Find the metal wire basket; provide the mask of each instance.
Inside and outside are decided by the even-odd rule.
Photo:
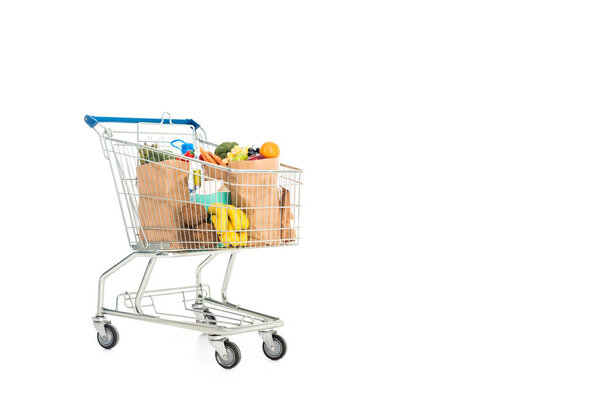
[[[122,126],[108,127],[97,123],[93,126],[99,136],[106,157],[109,161],[129,243],[133,250],[193,250],[290,246],[298,244],[299,234],[301,170],[282,163],[278,169],[232,169],[176,154],[170,143],[175,139],[185,138],[198,147],[213,151],[216,145],[206,140],[199,125],[195,128],[187,119],[185,124],[175,124],[170,118],[157,123],[137,122],[133,130],[130,123],[114,122]],[[219,215],[230,215],[232,224],[229,228],[226,221],[219,221]],[[97,120],[103,121],[103,117],[88,117]]]

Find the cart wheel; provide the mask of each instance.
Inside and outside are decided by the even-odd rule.
[[[104,326],[106,333],[106,338],[103,340],[99,333],[97,333],[97,339],[99,343],[103,348],[107,349],[111,349],[117,345],[119,340],[119,334],[116,328],[110,324],[105,324]]]
[[[278,360],[284,357],[287,350],[287,346],[285,340],[280,336],[274,333],[272,336],[274,344],[274,349],[270,349],[264,341],[263,344],[263,352],[269,359],[274,360]]]
[[[216,325],[216,319],[215,315],[211,312],[210,311],[206,311],[204,314],[205,319],[207,320],[208,324],[212,325]]]
[[[218,364],[225,369],[229,369],[233,368],[238,365],[241,359],[241,354],[240,350],[236,344],[227,340],[224,343],[228,356],[227,360],[222,358],[216,350],[215,353],[215,357]]]
[[[215,316],[208,308],[204,308],[202,311],[202,317],[196,319],[196,323],[205,323],[211,325],[216,325],[216,321],[217,321]]]

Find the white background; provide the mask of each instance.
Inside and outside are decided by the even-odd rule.
[[[594,1],[247,2],[50,2],[5,3],[0,11],[2,127],[2,277],[0,281],[2,398],[290,398],[521,399],[596,399],[600,396],[599,199],[600,15]],[[280,144],[283,161],[304,168],[302,239],[299,248],[249,251],[240,255],[229,292],[232,301],[282,317],[287,325],[279,331],[290,344],[286,358],[274,363],[263,357],[258,334],[231,338],[242,348],[243,360],[235,370],[221,370],[206,337],[190,331],[114,318],[122,338],[116,349],[105,351],[98,346],[92,324],[98,275],[129,253],[108,168],[94,132],[83,123],[84,114],[156,117],[164,111],[198,120],[213,141],[236,140],[247,144],[273,140]],[[159,261],[151,287],[193,280],[194,259],[177,262]],[[135,290],[143,265],[125,275],[120,290]],[[214,266],[207,275],[216,285],[223,268]]]

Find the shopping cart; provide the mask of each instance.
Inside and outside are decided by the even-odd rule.
[[[101,275],[99,280],[97,312],[93,319],[99,345],[109,350],[118,344],[119,333],[106,315],[136,319],[200,331],[207,334],[218,364],[227,369],[237,366],[241,357],[240,350],[227,336],[256,331],[261,336],[264,355],[273,360],[281,359],[286,353],[286,341],[275,331],[284,324],[280,319],[232,304],[228,298],[227,291],[237,253],[242,250],[298,245],[299,225],[301,170],[284,164],[275,169],[235,169],[184,156],[173,147],[183,143],[192,143],[198,153],[200,146],[207,151],[215,151],[215,144],[208,142],[205,131],[192,119],[172,119],[166,112],[160,119],[85,116],[85,122],[98,133],[104,156],[109,162],[129,243],[133,252]],[[205,256],[196,268],[195,285],[156,290],[146,290],[158,258]],[[148,263],[137,291],[125,291],[116,296],[114,308],[105,306],[105,280],[134,259],[147,257]],[[201,283],[201,271],[221,253],[228,254],[229,258],[222,283],[220,300],[213,298],[209,285]]]

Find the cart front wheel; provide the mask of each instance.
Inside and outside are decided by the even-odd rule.
[[[240,350],[236,344],[227,340],[224,343],[227,353],[227,359],[222,358],[216,350],[215,353],[215,357],[218,364],[225,369],[229,369],[233,368],[238,365],[241,359],[241,354]]]
[[[287,350],[287,346],[285,340],[280,336],[276,334],[272,335],[274,346],[272,349],[268,347],[267,343],[263,342],[263,352],[269,359],[274,360],[278,360],[284,357]]]
[[[116,328],[110,324],[105,324],[104,326],[106,333],[106,337],[104,338],[101,337],[100,333],[97,333],[97,339],[99,344],[105,349],[111,349],[117,345],[119,340],[119,334]]]

